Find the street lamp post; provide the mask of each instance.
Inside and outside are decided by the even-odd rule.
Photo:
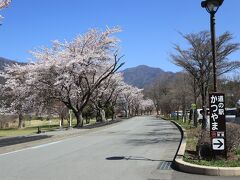
[[[214,93],[209,93],[209,105],[210,129],[210,133],[212,148],[213,156],[221,154],[223,152],[225,152],[225,156],[227,159],[226,140],[226,125],[224,109],[225,108],[224,95],[223,93],[217,93],[216,70],[216,47],[215,26],[215,14],[219,8],[222,4],[224,0],[206,0],[201,2],[201,6],[206,9],[210,16],[211,39],[212,51],[213,76],[214,89]],[[219,113],[222,111],[224,113]],[[218,116],[214,116],[214,115],[214,114]]]
[[[217,92],[217,84],[216,79],[217,81],[216,74],[216,43],[215,26],[215,14],[220,6],[221,6],[224,0],[204,0],[206,1],[202,1],[201,4],[202,8],[205,8],[210,15],[210,22],[211,36],[212,54],[213,72],[213,76],[214,92]]]

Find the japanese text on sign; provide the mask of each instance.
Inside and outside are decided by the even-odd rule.
[[[218,131],[219,129],[219,120],[220,116],[224,116],[224,111],[225,113],[224,108],[225,108],[224,105],[224,96],[222,95],[212,94],[210,97],[210,113],[211,111],[210,115],[211,115],[210,119],[212,120],[211,123],[211,130],[214,131]]]

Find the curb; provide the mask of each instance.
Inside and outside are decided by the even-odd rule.
[[[175,124],[180,131],[182,136],[179,147],[174,159],[174,167],[178,170],[188,173],[195,174],[207,175],[216,176],[240,176],[240,167],[221,167],[203,166],[194,164],[187,162],[184,161],[183,158],[185,152],[186,144],[186,131],[177,123],[173,121],[170,121]]]

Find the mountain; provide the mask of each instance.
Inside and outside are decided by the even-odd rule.
[[[20,63],[16,61],[11,60],[1,57],[0,58],[0,71],[4,70],[4,68],[6,65],[10,65],[16,63],[23,64],[25,63]],[[4,78],[2,77],[0,77],[0,84],[4,84],[5,82]]]
[[[170,72],[166,72],[159,68],[150,67],[145,65],[139,65],[139,66],[131,68],[128,68],[122,71],[124,79],[124,81],[128,84],[135,86],[139,88],[143,88],[148,86],[152,84],[156,79],[160,79],[170,75],[174,75],[174,73]]]
[[[10,65],[15,63],[19,63],[19,62],[11,60],[1,57],[0,58],[0,70],[3,70],[6,65]]]
[[[123,73],[124,81],[128,84],[135,86],[142,89],[143,88],[148,86],[152,84],[155,80],[160,79],[160,80],[165,78],[167,76],[173,76],[176,74],[172,72],[166,72],[159,68],[150,67],[145,65],[139,65],[139,66],[131,68],[128,68],[120,72],[122,72]],[[4,69],[4,66],[9,65],[15,63],[20,63],[16,61],[15,61],[0,57],[0,71]],[[2,84],[3,80],[0,76],[0,84],[1,82]],[[21,63],[19,64],[23,64],[25,63]]]

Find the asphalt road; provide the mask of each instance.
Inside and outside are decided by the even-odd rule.
[[[172,179],[176,180],[187,179],[192,180],[213,178],[219,179],[219,177],[212,177],[186,174],[172,170],[169,166],[176,152],[180,138],[180,132],[172,123],[151,117],[137,117],[119,123],[107,128],[94,131],[75,137],[22,150],[0,155],[0,179],[3,180],[163,180]]]
[[[11,180],[15,179],[22,180],[70,180],[126,180],[145,180],[152,176],[159,165],[164,160],[172,160],[179,142],[180,134],[176,127],[169,122],[164,121],[149,117],[137,117],[117,124],[112,127],[82,135],[72,138],[19,151],[7,154],[0,155],[0,179],[7,180]]]

